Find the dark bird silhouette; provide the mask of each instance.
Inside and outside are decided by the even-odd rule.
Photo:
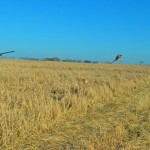
[[[2,54],[12,53],[16,51],[9,51],[7,52],[0,53],[0,56],[4,55]]]
[[[122,54],[118,54],[115,59],[112,63],[114,63],[116,61],[120,61],[121,57],[122,59]]]

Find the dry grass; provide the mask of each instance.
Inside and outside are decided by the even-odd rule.
[[[150,93],[150,67],[146,66],[117,65],[101,64],[84,64],[68,63],[46,62],[0,60],[0,65],[0,136],[0,148],[3,149],[55,149],[100,149],[105,150],[114,149],[147,149],[150,145],[150,125]]]

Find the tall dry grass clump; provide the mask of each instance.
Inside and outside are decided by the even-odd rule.
[[[40,142],[49,138],[41,136],[48,132],[52,136],[54,132],[57,133],[59,128],[67,121],[81,117],[93,111],[97,106],[102,107],[111,104],[114,98],[121,96],[125,92],[127,93],[141,86],[146,86],[150,80],[150,68],[145,66],[116,65],[100,64],[85,64],[69,63],[45,62],[21,61],[1,60],[0,63],[0,125],[0,145],[1,149],[24,149],[29,147],[35,149],[40,149]],[[113,131],[114,135],[103,136],[102,141],[107,139],[111,146],[118,141],[120,137],[124,137],[127,134],[123,126],[119,124]],[[139,111],[145,109],[149,109],[148,105],[149,103],[148,98],[144,104],[139,101],[138,107]],[[101,145],[101,141],[95,141],[93,145],[91,140],[83,142],[89,144],[89,148],[96,145]],[[112,136],[119,137],[112,141]],[[63,140],[58,137],[55,142]],[[132,119],[134,119],[134,115]]]

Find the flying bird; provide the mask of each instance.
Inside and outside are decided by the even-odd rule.
[[[116,61],[120,61],[122,57],[122,54],[118,54],[115,59],[112,63],[114,63]]]
[[[4,55],[2,54],[12,53],[16,51],[9,51],[7,52],[0,53],[0,56]]]

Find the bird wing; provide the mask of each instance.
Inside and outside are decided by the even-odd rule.
[[[7,54],[8,53],[12,53],[16,51],[9,51],[7,52],[0,53],[0,55]]]

